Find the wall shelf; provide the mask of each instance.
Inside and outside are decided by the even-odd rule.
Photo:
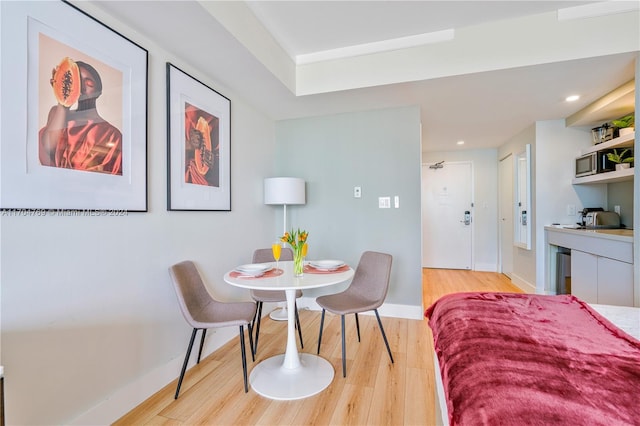
[[[601,173],[593,175],[576,178],[572,179],[572,184],[586,184],[609,183],[613,183],[633,180],[634,174],[634,168],[632,168],[616,171]],[[628,148],[634,146],[635,137],[635,133],[631,133],[602,143],[592,146],[587,149],[583,150],[583,155],[597,151],[616,148]]]
[[[591,153],[597,151],[616,148],[623,148],[634,147],[635,133],[630,133],[596,145],[591,146],[587,149],[583,150],[582,154],[586,154]]]
[[[625,181],[633,180],[634,174],[634,168],[632,168],[616,171],[607,172],[593,175],[576,178],[572,179],[572,184],[586,184],[609,183],[613,183]]]

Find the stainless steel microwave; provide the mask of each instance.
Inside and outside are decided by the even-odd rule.
[[[575,177],[581,177],[615,170],[615,164],[608,160],[607,155],[611,150],[602,150],[600,151],[595,151],[576,158],[575,163]]]

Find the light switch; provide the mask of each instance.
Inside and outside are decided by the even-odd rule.
[[[361,188],[360,186],[356,186],[355,188],[354,186],[354,198],[361,198]]]
[[[395,196],[394,199],[394,205],[396,209],[399,208],[399,196]]]
[[[379,197],[379,208],[391,208],[390,197]]]

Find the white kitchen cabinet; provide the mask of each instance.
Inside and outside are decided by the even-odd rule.
[[[634,306],[634,297],[636,290],[634,286],[633,255],[633,230],[623,229],[573,229],[560,226],[545,226],[545,237],[548,248],[547,252],[548,264],[547,275],[551,284],[547,289],[551,292],[557,291],[558,287],[555,278],[555,270],[557,266],[554,260],[559,247],[571,250],[571,293],[585,302],[607,305]]]
[[[632,306],[634,297],[633,286],[633,265],[629,263],[619,261],[604,257],[598,257],[598,303],[608,305]]]
[[[588,303],[598,303],[598,256],[593,254],[571,249],[571,294]]]
[[[633,306],[633,265],[628,263],[572,249],[571,254],[571,293],[585,302],[609,305]]]

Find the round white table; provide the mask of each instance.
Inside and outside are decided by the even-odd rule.
[[[333,379],[334,373],[332,365],[326,360],[316,355],[305,353],[300,354],[297,349],[295,333],[295,294],[297,290],[325,287],[341,283],[351,279],[355,273],[351,267],[347,271],[327,273],[306,273],[301,277],[293,277],[293,261],[283,261],[278,263],[278,268],[284,272],[278,276],[256,277],[236,277],[232,276],[233,271],[227,272],[224,277],[225,282],[233,286],[249,289],[268,290],[284,290],[286,293],[288,313],[287,341],[285,353],[267,359],[261,362],[253,368],[250,374],[250,382],[253,389],[259,394],[270,399],[281,400],[293,400],[309,397],[320,392],[328,386]]]

